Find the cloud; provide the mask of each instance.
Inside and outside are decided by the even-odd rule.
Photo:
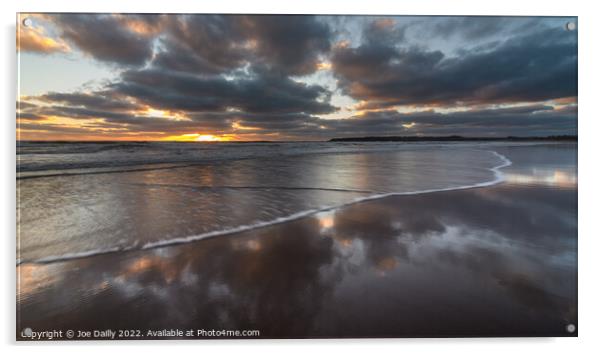
[[[17,117],[19,120],[20,121],[24,120],[29,121],[37,121],[44,120],[47,118],[34,113],[22,113],[18,112],[17,115]]]
[[[150,69],[127,71],[123,73],[119,82],[112,84],[110,88],[117,93],[134,98],[139,102],[161,109],[188,111],[222,111],[233,109],[251,113],[310,113],[317,114],[334,112],[335,108],[327,102],[328,92],[323,87],[316,85],[309,85],[294,81],[289,78],[273,74],[269,71],[256,68],[257,72],[239,78],[229,79],[218,76],[207,77],[184,73],[164,70]]]
[[[160,41],[161,50],[156,55],[153,64],[156,68],[208,74],[216,74],[232,70],[245,64],[247,52],[246,43],[246,35],[235,17],[216,15],[183,15],[171,17],[167,23],[165,32]]]
[[[393,17],[386,17],[384,18],[378,18],[368,23],[363,30],[362,37],[364,43],[370,43],[377,42],[381,44],[385,44],[395,46],[404,42],[406,27],[398,25]]]
[[[80,14],[48,14],[44,16],[58,28],[62,38],[78,47],[81,51],[99,61],[128,66],[141,66],[153,56],[152,44],[153,38],[136,31],[118,16],[110,15]],[[157,17],[148,16],[149,21]]]
[[[45,18],[54,24],[62,39],[72,44],[98,61],[129,67],[141,67],[151,60],[155,68],[209,74],[218,74],[241,68],[248,64],[265,66],[283,75],[306,75],[315,71],[320,56],[329,52],[332,33],[328,24],[319,21],[313,16],[291,15],[284,16],[258,15],[140,15],[77,14],[46,14]]]
[[[41,101],[49,103],[57,103],[66,104],[72,106],[82,106],[90,109],[114,111],[115,110],[133,110],[138,108],[138,106],[132,103],[116,97],[111,97],[112,93],[108,91],[99,91],[92,93],[75,92],[73,93],[64,93],[52,92],[35,97],[35,99]]]
[[[265,62],[269,63],[270,69],[291,75],[300,75],[312,73],[316,70],[319,55],[329,50],[332,33],[328,25],[317,21],[315,16],[300,16],[294,15],[278,16],[269,15],[265,16],[247,16],[245,22],[251,36],[257,43],[258,56]]]
[[[466,136],[495,136],[502,137],[509,136],[560,135],[577,133],[577,120],[576,111],[568,108],[564,109],[555,109],[550,106],[536,104],[527,106],[507,108],[481,109],[448,113],[440,113],[429,111],[414,113],[401,113],[395,110],[371,112],[348,119],[333,120],[325,123],[327,127],[327,133],[339,136],[399,135],[447,135],[458,134]]]
[[[23,114],[46,115],[79,119],[90,128],[100,129],[105,128],[132,133],[170,135],[209,131],[215,134],[237,134],[241,136],[250,135],[254,137],[269,134],[276,134],[283,139],[329,139],[333,137],[366,136],[378,136],[447,135],[458,134],[466,136],[531,136],[576,134],[577,124],[576,107],[568,106],[560,109],[540,104],[505,108],[479,109],[448,113],[440,113],[429,111],[414,113],[401,113],[395,110],[371,112],[345,119],[321,119],[310,114],[298,113],[255,113],[226,111],[218,112],[188,112],[185,119],[175,120],[170,117],[141,116],[134,113],[102,110],[93,110],[82,107],[60,106],[41,106],[29,107]],[[30,123],[20,128],[43,130],[45,123]],[[60,131],[60,126],[54,125],[51,131]]]
[[[158,52],[153,63],[157,68],[212,74],[222,73],[249,65],[263,65],[275,72],[285,75],[302,75],[311,73],[316,70],[319,55],[327,52],[330,48],[331,33],[328,25],[317,21],[314,16],[260,16],[186,15],[172,18],[161,41],[162,50]]]
[[[398,48],[385,41],[372,40],[354,48],[343,46],[335,48],[332,59],[333,69],[343,91],[355,99],[367,102],[363,108],[379,108],[403,105],[464,105],[501,102],[532,102],[572,96],[576,96],[576,44],[572,34],[560,28],[549,28],[523,36],[517,36],[500,43],[474,49],[456,57],[445,57],[442,51],[413,47]]]
[[[26,27],[20,23],[17,38],[17,50],[23,52],[30,52],[43,54],[60,53],[66,53],[70,51],[69,46],[61,40],[52,38],[46,35],[41,28],[31,27]]]

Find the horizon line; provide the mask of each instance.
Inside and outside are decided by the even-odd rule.
[[[93,140],[50,139],[48,140],[24,139],[16,139],[16,142],[49,143],[135,143],[160,142],[171,143],[175,142],[182,143],[200,143],[204,144],[227,143],[277,143],[310,142],[342,142],[356,140],[378,140],[385,141],[389,138],[389,141],[395,140],[402,141],[405,139],[412,141],[429,140],[435,140],[439,139],[444,140],[458,141],[465,140],[503,140],[516,139],[520,140],[537,139],[556,139],[560,138],[567,139],[577,139],[579,135],[575,134],[547,135],[525,136],[464,136],[463,135],[453,135],[405,136],[363,136],[341,137],[335,137],[324,140],[247,140],[215,141],[189,141],[167,140]]]

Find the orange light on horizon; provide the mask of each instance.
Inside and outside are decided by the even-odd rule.
[[[194,133],[190,134],[184,134],[177,136],[169,136],[160,140],[169,141],[194,142],[224,142],[236,140],[236,136],[229,134],[217,135],[209,134],[205,134]]]
[[[222,140],[224,139],[217,136],[209,134],[204,134],[206,135],[200,135],[194,140],[204,142],[220,141],[224,141]]]

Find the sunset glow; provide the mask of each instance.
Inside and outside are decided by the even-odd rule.
[[[224,142],[236,140],[236,137],[233,135],[223,135],[201,134],[196,133],[192,134],[184,134],[177,136],[169,136],[160,140],[169,141],[192,142]]]
[[[202,134],[204,135],[200,135],[194,140],[202,142],[211,142],[222,141],[226,141],[231,140],[228,138],[215,136],[210,134]]]

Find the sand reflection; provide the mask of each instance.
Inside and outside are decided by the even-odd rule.
[[[531,174],[508,173],[505,175],[508,182],[515,184],[523,184],[540,185],[551,186],[557,188],[575,188],[577,185],[577,177],[575,173],[570,171],[538,169]]]

